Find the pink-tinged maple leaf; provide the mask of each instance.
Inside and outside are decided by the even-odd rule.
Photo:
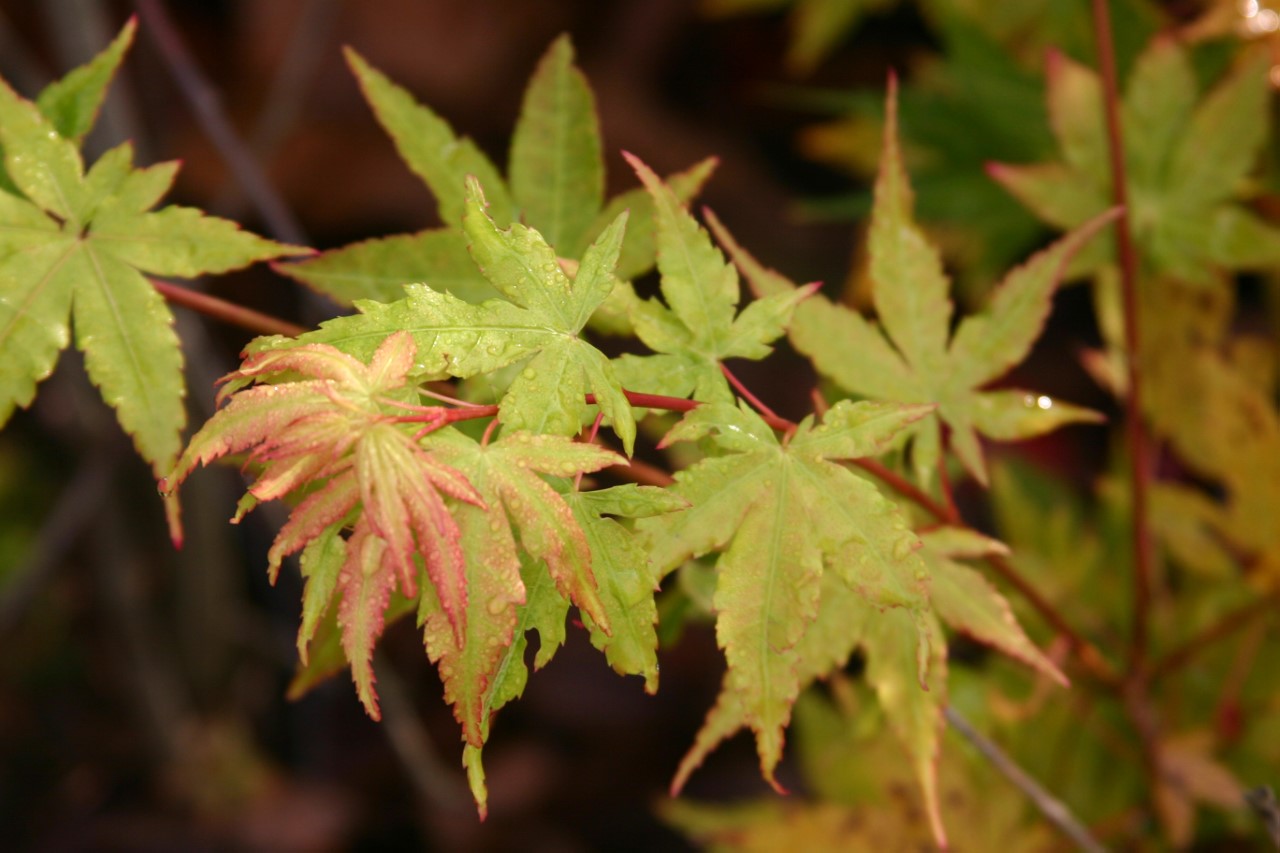
[[[306,491],[269,550],[269,572],[274,582],[281,560],[322,536],[353,529],[333,591],[341,595],[342,641],[361,700],[372,717],[379,718],[371,664],[373,646],[382,631],[389,594],[398,587],[407,598],[419,595],[417,557],[421,557],[445,620],[459,643],[465,635],[468,591],[460,530],[446,501],[450,499],[484,508],[486,503],[464,474],[438,460],[415,429],[442,425],[447,419],[417,405],[408,377],[417,351],[411,334],[399,331],[381,343],[368,364],[325,344],[314,344],[254,354],[223,380],[226,403],[193,438],[164,487],[175,490],[194,468],[234,453],[247,453],[247,466],[258,470],[247,497],[254,503]]]

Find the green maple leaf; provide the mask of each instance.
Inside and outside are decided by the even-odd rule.
[[[787,657],[788,684],[794,683],[797,691],[845,665],[853,652],[861,647],[867,658],[866,677],[911,758],[913,771],[919,781],[936,839],[944,840],[936,782],[936,762],[946,694],[946,655],[939,628],[922,594],[912,606],[886,608],[832,569],[820,576],[817,610]],[[717,745],[745,727],[756,726],[744,693],[732,688],[727,672],[720,695],[678,769],[670,788],[673,796],[679,793],[690,775]],[[896,575],[906,572],[925,575],[917,551],[896,565],[884,560],[878,561]],[[872,540],[867,547],[874,549],[880,543]],[[839,502],[840,496],[829,496],[830,502]],[[781,749],[780,734],[775,748]]]
[[[1268,225],[1240,203],[1246,178],[1262,150],[1267,135],[1268,61],[1264,51],[1252,53],[1201,99],[1188,53],[1173,39],[1155,39],[1135,62],[1124,97],[1123,114],[1130,214],[1135,239],[1147,267],[1155,273],[1210,287],[1220,270],[1260,269],[1280,262],[1280,230]],[[1047,223],[1064,230],[1076,227],[1108,208],[1112,195],[1100,81],[1095,72],[1060,55],[1053,55],[1049,66],[1048,108],[1062,159],[1052,163],[992,166],[990,172],[1004,187]],[[1114,258],[1114,247],[1100,241],[1080,263],[1091,272]]]
[[[811,359],[818,371],[849,392],[877,400],[937,404],[937,416],[921,422],[914,439],[913,462],[920,482],[928,482],[936,469],[941,446],[941,423],[950,427],[951,446],[968,471],[982,484],[988,480],[979,434],[1001,441],[1036,436],[1070,422],[1098,420],[1097,414],[1035,394],[1011,390],[981,391],[1026,357],[1050,310],[1052,295],[1071,256],[1116,213],[1112,211],[1094,219],[1012,271],[995,290],[985,311],[963,318],[952,336],[950,286],[936,249],[929,244],[912,218],[912,195],[897,144],[895,86],[891,83],[887,107],[883,158],[877,182],[868,247],[873,298],[880,328],[863,316],[818,295],[799,304],[788,332],[795,347]],[[795,285],[774,271],[766,269],[740,247],[713,216],[708,221],[759,295],[793,294]]]
[[[467,255],[467,239],[460,229],[467,176],[476,177],[487,190],[492,218],[503,227],[518,219],[541,232],[560,259],[581,260],[586,249],[625,210],[630,210],[630,225],[620,253],[617,276],[625,281],[647,272],[653,265],[652,209],[644,192],[629,191],[604,201],[604,166],[594,96],[584,76],[573,62],[573,48],[567,36],[561,36],[546,51],[528,85],[512,140],[509,163],[510,187],[490,160],[471,140],[457,135],[449,124],[376,69],[350,48],[346,58],[379,122],[391,137],[402,159],[432,192],[444,227],[365,241],[330,251],[304,262],[278,265],[276,269],[348,305],[364,298],[390,302],[403,297],[403,285],[418,281],[472,303],[493,297],[494,291]],[[708,159],[669,179],[682,199],[696,195],[715,164]],[[624,315],[630,288],[619,288],[613,330]]]
[[[1026,253],[1043,233],[1041,224],[988,177],[984,167],[992,160],[1032,160],[1050,155],[1053,143],[1043,105],[1043,75],[1026,70],[990,30],[996,10],[985,7],[970,14],[953,8],[931,15],[941,55],[919,64],[901,90],[898,119],[919,200],[917,214],[941,240],[945,254],[960,265],[963,285],[986,283]],[[839,118],[804,130],[798,143],[813,157],[850,169],[861,178],[874,175],[884,118],[883,100],[871,91],[845,93],[797,93],[795,101],[837,111]],[[818,214],[864,217],[871,203],[870,193],[860,191],[850,196],[810,204]],[[1026,26],[1017,28],[1019,41],[1028,37]]]
[[[738,314],[740,291],[737,273],[679,200],[678,196],[636,157],[623,152],[651,196],[656,213],[658,265],[661,291],[667,305],[657,300],[637,300],[631,304],[630,318],[637,337],[657,354],[650,356],[625,356],[618,361],[628,389],[708,401],[734,399],[720,363],[729,358],[762,359],[772,352],[769,343],[783,334],[796,304],[805,298],[814,288],[802,288],[754,301]]]
[[[453,705],[465,742],[463,761],[482,816],[487,800],[481,754],[494,712],[522,693],[528,676],[524,661],[527,630],[537,629],[541,638],[535,669],[546,664],[564,639],[564,622],[570,602],[605,633],[611,632],[610,608],[605,605],[589,538],[568,502],[540,474],[566,478],[626,461],[613,452],[558,436],[516,432],[486,446],[461,439],[442,446],[441,457],[466,475],[484,499],[485,509],[462,507],[457,514],[467,555],[470,595],[466,634],[457,637],[437,599],[425,593],[418,612],[429,656],[439,664],[446,700]]]
[[[110,47],[86,66],[47,88],[36,105],[24,99],[0,80],[0,142],[4,150],[5,181],[0,189],[0,416],[3,424],[17,407],[30,405],[39,382],[49,375],[74,326],[77,347],[84,352],[88,374],[157,475],[169,470],[180,448],[180,433],[185,421],[182,358],[170,311],[144,274],[189,277],[230,270],[261,260],[305,251],[244,233],[233,223],[178,206],[149,211],[171,185],[178,168],[172,162],[138,170],[132,166],[132,147],[126,143],[107,152],[86,173],[77,144],[92,124],[108,83],[132,40],[135,26],[130,21]]]
[[[408,330],[417,342],[417,362],[412,371],[417,378],[451,376],[462,378],[486,374],[527,359],[501,400],[499,419],[507,427],[540,433],[577,434],[589,409],[585,395],[594,394],[597,405],[630,454],[636,433],[633,413],[609,359],[580,335],[589,318],[611,293],[627,218],[621,213],[585,252],[573,278],[564,271],[553,250],[538,232],[518,222],[503,230],[487,213],[484,193],[476,179],[469,179],[463,225],[474,261],[493,289],[503,297],[474,305],[424,286],[408,286],[406,298],[394,303],[361,302],[357,306],[362,313],[329,321],[298,340],[331,345],[362,359],[388,335]],[[256,348],[288,347],[296,344],[290,338],[260,339]]]
[[[826,576],[878,607],[903,608],[921,615],[928,610],[928,572],[916,550],[919,543],[899,509],[866,481],[835,461],[870,455],[883,448],[906,425],[928,414],[930,407],[841,402],[828,411],[819,427],[805,420],[783,445],[757,414],[726,404],[708,404],[690,412],[674,427],[663,442],[695,440],[711,434],[724,455],[710,457],[676,475],[675,494],[689,501],[690,508],[641,525],[650,536],[653,561],[664,572],[693,557],[720,550],[713,606],[717,614],[717,639],[729,663],[720,699],[694,749],[692,764],[728,731],[750,726],[756,736],[762,773],[772,784],[790,711],[803,682],[805,662],[815,658],[806,643],[823,601]]]
[[[922,555],[929,567],[932,580],[931,601],[936,614],[949,626],[998,649],[1043,673],[1065,687],[1068,682],[1058,667],[1031,642],[1018,623],[1006,599],[978,572],[958,562],[962,558],[975,558],[995,554],[1007,555],[1010,551],[1004,544],[965,528],[941,527],[922,533]]]
[[[307,491],[269,549],[269,568],[273,580],[283,558],[306,547],[309,574],[299,646],[305,647],[330,597],[341,594],[338,621],[342,628],[342,645],[361,699],[371,716],[379,718],[371,665],[372,647],[384,628],[384,614],[395,587],[411,599],[419,593],[417,560],[424,562],[430,586],[453,633],[459,638],[475,628],[468,626],[469,578],[462,545],[463,535],[445,499],[484,507],[484,500],[463,474],[439,460],[402,419],[416,408],[407,378],[416,354],[412,337],[403,331],[386,339],[367,365],[331,347],[315,344],[253,354],[228,379],[234,389],[228,402],[193,437],[164,486],[174,491],[195,467],[244,450],[261,469],[248,494],[253,503]],[[240,383],[280,379],[283,375],[303,378],[239,388]],[[345,544],[335,537],[347,526],[354,530]]]
[[[646,692],[656,693],[658,685],[657,636],[655,628],[658,618],[654,595],[658,585],[658,573],[640,537],[630,528],[610,516],[627,519],[649,518],[685,508],[685,500],[665,489],[627,484],[606,489],[587,492],[573,491],[566,497],[588,541],[600,586],[600,603],[608,618],[609,631],[595,621],[589,613],[582,614],[593,644],[604,652],[609,663],[619,674],[644,676]]]

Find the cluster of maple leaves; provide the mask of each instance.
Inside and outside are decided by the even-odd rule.
[[[641,186],[608,201],[592,94],[564,37],[551,46],[531,80],[513,140],[508,178],[473,144],[350,50],[347,58],[373,109],[407,163],[437,197],[443,227],[354,245],[276,268],[358,309],[297,338],[258,338],[223,384],[222,406],[181,451],[183,367],[170,313],[146,275],[191,277],[308,251],[267,241],[190,208],[151,209],[173,182],[174,164],[134,169],[128,144],[108,152],[86,171],[77,149],[134,34],[131,23],[102,55],[28,102],[0,83],[0,353],[0,420],[29,403],[74,329],[91,377],[171,496],[196,467],[237,455],[253,478],[236,519],[262,501],[289,500],[292,512],[269,550],[271,577],[295,553],[306,581],[298,641],[305,681],[348,661],[363,706],[378,718],[372,649],[389,621],[413,611],[464,735],[464,761],[482,813],[486,798],[481,754],[494,713],[524,690],[527,632],[539,632],[538,668],[557,651],[571,605],[614,669],[658,688],[656,593],[670,573],[713,563],[716,636],[728,663],[720,696],[675,779],[676,790],[715,745],[743,727],[755,733],[763,776],[771,782],[800,691],[863,653],[866,677],[907,750],[941,839],[935,763],[947,690],[944,624],[997,647],[1061,683],[1064,676],[1022,633],[1002,595],[964,560],[1004,551],[1004,545],[956,523],[930,527],[854,462],[880,456],[930,490],[948,448],[979,484],[989,479],[979,437],[1014,441],[1098,416],[1025,390],[984,390],[1028,355],[1070,262],[1111,217],[1100,189],[1081,179],[1101,156],[1097,134],[1063,133],[1067,166],[998,169],[996,176],[1069,234],[1006,276],[983,309],[953,325],[950,285],[939,255],[913,220],[911,189],[900,157],[892,82],[868,246],[876,322],[762,266],[708,213],[719,247],[684,206],[711,173],[710,160],[664,180],[628,154]],[[798,424],[780,417],[738,384],[725,361],[766,358],[784,334],[838,390]],[[664,429],[660,450],[682,441],[693,459],[665,488],[628,483],[597,489],[587,476],[611,467],[624,480],[639,428]],[[1214,234],[1229,242],[1257,227],[1216,189],[1223,176],[1187,168],[1168,205],[1214,209]],[[1185,244],[1164,217],[1148,233],[1154,256],[1194,277],[1217,245]],[[1063,63],[1050,81],[1062,125],[1097,88],[1082,70]],[[649,352],[611,358],[594,345],[590,333],[633,335]],[[1146,76],[1185,71],[1176,53],[1159,47],[1139,67]],[[1209,124],[1253,94],[1240,84],[1196,120]],[[630,284],[657,264],[660,296],[641,298]],[[649,415],[662,407],[685,413],[666,429]],[[740,272],[757,297],[743,303]],[[623,452],[604,446],[607,427]]]

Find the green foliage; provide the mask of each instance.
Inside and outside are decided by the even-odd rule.
[[[941,423],[949,427],[951,447],[970,474],[985,485],[987,476],[978,434],[1000,440],[1026,439],[1071,422],[1097,419],[1092,413],[1023,391],[979,391],[1026,357],[1050,310],[1052,295],[1069,259],[1115,212],[1101,216],[1009,274],[994,292],[986,311],[963,319],[952,336],[949,285],[939,256],[912,219],[912,197],[898,150],[895,102],[891,83],[882,166],[877,182],[868,248],[874,301],[882,331],[858,314],[818,296],[801,305],[788,333],[797,349],[812,360],[817,370],[850,392],[873,399],[936,404],[938,413],[916,430],[914,465],[918,480],[928,484],[937,468],[941,445]],[[759,294],[773,296],[795,290],[795,285],[761,265],[733,242],[726,229],[712,222]]]
[[[412,613],[462,734],[461,760],[482,818],[489,807],[483,755],[495,716],[564,645],[571,609],[610,667],[658,691],[660,641],[701,617],[713,622],[726,665],[719,694],[671,782],[674,794],[722,741],[749,728],[764,780],[776,789],[789,731],[809,799],[718,807],[667,803],[664,816],[700,841],[729,850],[946,843],[947,831],[977,848],[1039,849],[1046,841],[986,766],[945,739],[946,708],[962,711],[1093,826],[1140,807],[1176,847],[1195,842],[1198,807],[1230,812],[1242,799],[1244,770],[1260,777],[1278,760],[1273,690],[1238,673],[1274,670],[1276,641],[1263,622],[1236,647],[1218,641],[1266,610],[1280,571],[1280,422],[1274,352],[1234,327],[1235,272],[1280,266],[1280,232],[1266,217],[1250,174],[1267,137],[1265,60],[1247,50],[1202,97],[1190,48],[1161,35],[1133,57],[1123,108],[1129,209],[1114,208],[1104,86],[1095,72],[1063,52],[1049,58],[1046,116],[993,114],[1030,100],[1039,83],[1007,45],[1022,28],[1058,33],[1081,14],[1037,3],[977,23],[970,2],[928,4],[948,57],[903,98],[907,137],[940,144],[935,175],[959,181],[993,139],[1036,160],[1052,142],[1061,161],[992,167],[990,174],[1048,224],[1069,232],[1003,276],[981,309],[955,317],[951,270],[918,220],[894,79],[889,80],[865,253],[872,318],[764,266],[709,212],[706,230],[685,206],[710,173],[711,160],[665,180],[627,153],[641,186],[608,200],[593,94],[564,36],[547,49],[524,93],[505,178],[482,151],[351,49],[346,60],[403,160],[435,196],[441,227],[359,243],[277,268],[356,309],[300,335],[258,338],[222,383],[218,409],[180,451],[184,387],[172,317],[146,275],[192,276],[307,251],[258,238],[192,208],[151,209],[174,181],[173,164],[136,169],[124,144],[86,170],[78,148],[135,33],[131,23],[101,55],[28,102],[0,82],[0,421],[29,403],[74,330],[91,377],[176,507],[176,489],[199,467],[235,458],[251,480],[232,523],[265,501],[284,500],[290,511],[266,555],[271,582],[295,554],[304,581],[293,697],[348,666],[359,702],[380,719],[373,651],[389,624]],[[1109,473],[1088,502],[1062,481],[988,453],[983,441],[1011,442],[1102,419],[1093,411],[999,383],[1027,358],[1045,327],[1057,289],[1070,270],[1091,275],[1103,347],[1082,360],[1171,460],[1143,486],[1147,517],[1135,520],[1134,485]],[[784,336],[828,383],[798,422],[775,413],[739,380],[729,361],[770,359]],[[869,3],[797,3],[805,27],[791,62],[808,68]],[[950,482],[958,476],[985,490],[995,538],[965,523]],[[1119,219],[1133,227],[1141,281],[1121,282],[1111,241],[1095,238]],[[1014,233],[998,257],[1033,234],[982,188],[973,204]],[[975,109],[987,115],[972,144],[946,139]],[[1020,621],[1033,614],[1057,633],[1046,652]],[[1135,310],[1145,338],[1131,353],[1123,311]],[[630,282],[656,268],[656,292],[642,299]],[[1252,717],[1228,732],[1225,711],[1246,707]],[[598,346],[598,333],[632,338],[622,348]],[[976,655],[970,639],[1002,654]],[[996,575],[1020,591],[1006,599]]]
[[[133,38],[135,27],[131,22],[107,49],[87,65],[46,88],[34,104],[0,81],[0,139],[5,165],[0,184],[0,352],[0,424],[35,398],[36,385],[50,374],[61,351],[68,345],[73,317],[77,347],[83,351],[89,375],[158,476],[168,471],[178,454],[185,419],[182,359],[170,312],[145,275],[192,277],[235,269],[254,262],[307,250],[277,244],[241,231],[236,224],[182,206],[150,210],[171,187],[178,167],[172,163],[135,169],[130,143],[111,149],[86,171],[78,146],[94,122],[109,83]]]
[[[363,299],[390,301],[401,298],[404,283],[422,282],[465,301],[478,302],[493,296],[495,291],[467,255],[467,238],[461,229],[468,175],[484,186],[489,214],[500,229],[518,220],[537,230],[562,263],[582,260],[584,252],[624,210],[632,223],[620,250],[616,275],[624,282],[644,274],[653,266],[652,209],[645,194],[632,190],[605,201],[603,155],[593,95],[583,74],[573,65],[573,48],[565,36],[550,46],[529,83],[512,140],[509,165],[510,183],[503,181],[497,169],[470,139],[458,137],[447,123],[367,63],[358,53],[348,48],[346,56],[379,122],[392,138],[401,157],[437,199],[442,228],[370,240],[325,253],[304,262],[277,266],[278,270],[347,305]],[[669,180],[681,200],[695,196],[715,165],[709,158]],[[620,284],[609,308],[595,316],[598,325],[624,332],[630,287]]]
[[[1240,205],[1244,179],[1257,160],[1266,137],[1267,59],[1260,51],[1249,55],[1200,100],[1196,100],[1197,80],[1187,51],[1171,40],[1156,40],[1136,61],[1125,93],[1124,110],[1130,215],[1141,256],[1150,273],[1208,287],[1220,280],[1217,271],[1266,268],[1280,261],[1280,232]],[[993,176],[1047,223],[1066,230],[1078,226],[1110,205],[1110,175],[1100,85],[1096,73],[1060,55],[1051,60],[1048,78],[1048,110],[1063,162],[1021,166],[1001,165],[992,169]],[[1111,258],[1111,245],[1099,240],[1081,271],[1094,272]]]

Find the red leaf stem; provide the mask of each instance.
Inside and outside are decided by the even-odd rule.
[[[152,286],[169,302],[259,334],[278,335],[297,337],[305,333],[306,328],[272,316],[191,289],[178,286],[161,280],[151,279]]]

